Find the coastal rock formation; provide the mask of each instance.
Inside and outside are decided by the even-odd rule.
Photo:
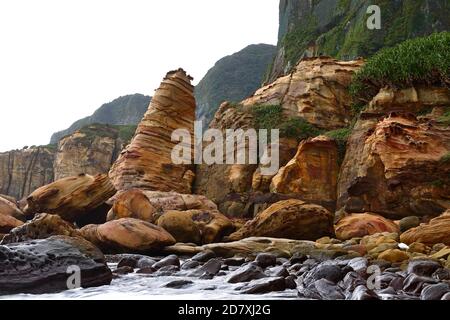
[[[58,150],[56,154],[54,165],[54,177],[55,181],[64,178],[81,174],[87,174],[92,175],[108,173],[111,166],[118,156],[125,142],[119,136],[119,130],[111,126],[105,125],[96,125],[98,124],[85,127],[61,139],[58,144]]]
[[[80,230],[84,238],[96,245],[104,252],[122,253],[141,252],[156,252],[167,246],[175,244],[175,239],[165,230],[148,222],[132,218],[124,218],[107,222],[101,225],[87,225]]]
[[[3,235],[8,233],[13,229],[22,225],[24,223],[23,222],[17,219],[12,216],[0,214],[0,234],[4,234]]]
[[[114,164],[110,171],[110,178],[118,191],[135,187],[149,190],[172,191],[183,193],[191,193],[191,187],[193,179],[193,172],[192,165],[182,164],[174,164],[171,158],[172,151],[179,142],[170,140],[175,129],[184,129],[193,137],[195,114],[195,100],[193,94],[193,87],[190,83],[192,79],[184,70],[178,69],[167,74],[153,97],[148,110],[137,128],[136,135]],[[192,164],[193,151],[190,155],[183,154],[183,159]],[[192,151],[193,144],[187,149]]]
[[[24,220],[25,218],[24,214],[22,213],[15,203],[12,202],[6,198],[0,197],[0,215],[5,215],[13,217],[20,220]]]
[[[275,177],[273,177],[270,188],[272,192],[276,193],[293,194],[299,194],[304,200],[321,201],[333,203],[336,201],[336,196],[337,178],[339,173],[338,160],[338,151],[336,142],[332,139],[322,136],[306,140],[300,143],[297,153],[291,161],[284,167],[280,169]]]
[[[190,210],[194,210],[217,211],[217,206],[211,201],[205,197],[200,195],[181,194],[174,192],[168,192],[148,191],[137,189],[130,189],[130,190],[119,192],[109,201],[113,203],[112,208],[108,215],[108,221],[123,218],[135,218],[150,222],[155,223],[160,215],[166,211],[171,210],[185,211]]]
[[[339,221],[335,227],[335,231],[337,239],[342,240],[348,240],[352,238],[362,237],[373,234],[387,232],[392,233],[399,232],[398,226],[393,222],[378,215],[367,213],[362,214],[355,214],[345,217]]]
[[[402,243],[410,244],[415,242],[419,242],[428,245],[433,245],[441,243],[445,244],[450,246],[450,210],[447,210],[444,214],[436,218],[432,219],[429,223],[423,224],[415,228],[413,228],[401,234],[400,238]]]
[[[100,206],[116,192],[106,174],[93,176],[82,174],[81,175],[62,179],[40,188],[33,192],[27,199],[27,206],[25,209],[25,214],[32,215],[38,213],[44,213],[57,214],[65,220],[73,222],[92,211]]]
[[[252,220],[248,222],[240,229],[228,237],[228,241],[234,241],[249,237],[268,237],[283,238],[301,240],[316,240],[322,237],[333,235],[333,216],[329,211],[322,207],[317,205],[309,204],[303,201],[293,199],[291,200],[281,201],[274,204],[264,211],[259,214]]]
[[[19,226],[12,230],[5,236],[1,242],[1,244],[5,244],[28,241],[28,240],[43,239],[59,235],[72,237],[81,236],[78,230],[70,223],[65,221],[57,215],[43,213],[37,215],[31,220]]]
[[[235,231],[235,227],[231,220],[217,211],[197,210],[178,211],[170,210],[162,214],[157,221],[157,225],[169,232],[178,242],[205,244],[222,241],[223,237],[228,235]]]
[[[90,243],[80,238],[73,238],[65,236],[56,236],[46,239],[4,245],[0,245],[0,295],[22,293],[31,293],[35,294],[59,292],[68,289],[68,279],[74,273],[67,273],[75,265],[79,267],[81,272],[81,286],[85,288],[106,285],[112,281],[112,274],[105,261],[103,254]]]
[[[442,160],[450,153],[450,129],[427,119],[419,120],[414,115],[393,113],[386,117],[381,117],[363,114],[361,118],[356,124],[348,143],[347,153],[341,169],[338,187],[338,208],[342,208],[349,213],[373,212],[388,218],[399,219],[412,215],[421,216],[437,216],[450,207],[450,187],[450,162]]]
[[[301,117],[317,127],[331,130],[350,125],[352,99],[348,90],[353,74],[363,66],[363,60],[341,61],[327,57],[314,58],[301,60],[290,75],[279,78],[272,83],[256,91],[254,95],[241,103],[245,106],[262,105],[281,105],[286,115]]]
[[[23,149],[0,153],[0,194],[8,195],[20,200],[28,195],[37,188],[52,182],[53,180],[53,165],[55,154],[55,148],[50,146],[46,147],[32,147]]]

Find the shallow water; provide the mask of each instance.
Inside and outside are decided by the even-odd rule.
[[[210,280],[202,280],[195,277],[189,277],[187,274],[193,270],[177,272],[175,275],[167,276],[156,276],[134,273],[120,276],[119,278],[114,279],[110,285],[86,289],[80,288],[52,294],[21,294],[5,296],[0,296],[0,299],[85,299],[95,299],[110,300],[114,299],[127,300],[217,300],[225,299],[232,300],[273,299],[298,299],[296,290],[287,290],[283,292],[276,292],[260,295],[247,295],[241,294],[236,289],[242,286],[242,284],[230,284],[226,282],[227,276],[217,276]],[[175,280],[191,280],[193,284],[179,289],[165,288],[164,285]],[[110,268],[114,270],[117,264],[109,264]]]

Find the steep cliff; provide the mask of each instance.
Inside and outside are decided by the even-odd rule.
[[[151,97],[138,94],[129,95],[120,97],[111,102],[104,104],[90,116],[79,120],[72,124],[68,129],[57,132],[52,135],[50,143],[53,144],[57,144],[60,139],[68,135],[85,126],[97,123],[101,124],[120,125],[137,125],[146,111],[150,102]]]
[[[227,101],[240,101],[253,93],[261,84],[266,71],[272,60],[276,52],[276,47],[271,45],[262,44],[250,45],[238,52],[220,59],[207,73],[195,88],[195,96],[197,105],[196,114],[198,120],[203,120],[205,125],[208,125],[222,102]]]
[[[278,51],[267,80],[272,81],[281,75],[286,74],[303,56],[330,55],[343,60],[352,59],[360,56],[369,57],[383,47],[390,47],[407,39],[450,29],[450,2],[446,0],[408,0],[402,1],[370,0],[315,0],[280,0],[280,21],[278,47]],[[366,25],[368,17],[367,10],[370,5],[378,5],[381,10],[381,30],[369,30]]]
[[[29,195],[32,191],[41,186],[49,183],[53,181],[53,164],[56,151],[54,146],[42,146],[40,147],[33,147],[25,149],[0,153],[0,194],[8,195],[20,199]]]

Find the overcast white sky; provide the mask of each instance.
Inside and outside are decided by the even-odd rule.
[[[64,129],[77,119],[89,115],[103,104],[123,95],[137,93],[152,95],[166,72],[182,66],[195,78],[194,83],[198,82],[217,60],[254,43],[276,43],[278,28],[278,0],[38,0],[0,0],[0,152],[25,146],[47,144],[53,132]]]

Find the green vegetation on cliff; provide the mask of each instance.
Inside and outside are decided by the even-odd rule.
[[[408,40],[392,48],[385,48],[369,59],[362,69],[357,72],[350,88],[352,95],[368,99],[374,96],[382,87],[387,86],[399,88],[408,87],[415,84],[424,84],[450,87],[450,32],[442,32],[425,37]]]
[[[343,161],[345,156],[347,143],[349,137],[350,137],[352,130],[351,128],[341,128],[343,129],[339,129],[327,132],[324,135],[336,140],[336,141],[338,148],[338,162],[340,165]]]

